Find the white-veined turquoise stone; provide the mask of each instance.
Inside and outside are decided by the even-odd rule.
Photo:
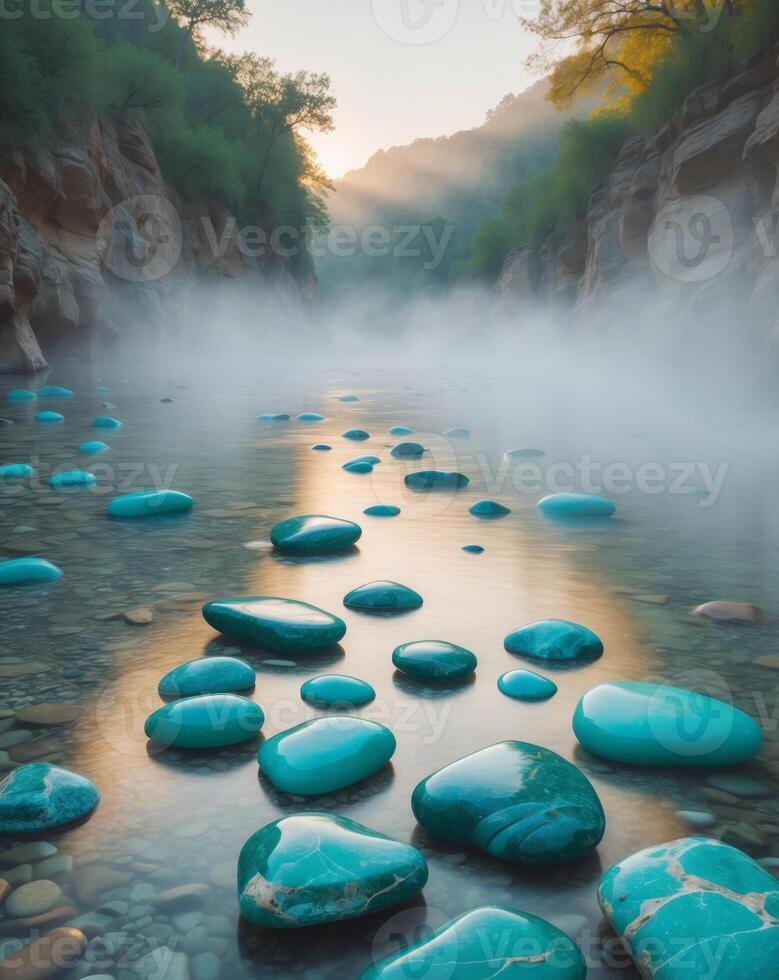
[[[100,799],[100,794],[92,781],[79,773],[43,762],[38,762],[21,766],[11,772],[0,784],[0,827],[5,834],[40,832],[79,820],[93,811]]]
[[[394,458],[403,459],[419,459],[424,455],[425,449],[420,443],[412,442],[400,442],[393,446],[391,450],[391,454]]]
[[[74,392],[70,389],[65,387],[48,385],[40,388],[38,394],[39,397],[44,398],[65,398],[73,396]]]
[[[506,516],[511,513],[511,510],[498,502],[493,500],[484,499],[477,502],[469,508],[469,513],[474,516],[480,519],[494,519]]]
[[[118,429],[122,427],[122,422],[114,417],[106,416],[98,416],[93,419],[92,427],[96,428],[113,429]]]
[[[385,518],[398,516],[401,512],[400,508],[394,505],[373,505],[364,509],[363,513],[367,516]]]
[[[352,547],[361,536],[361,528],[354,522],[322,515],[304,515],[287,519],[278,523],[272,527],[270,537],[272,543],[281,552],[296,555],[307,555],[324,554],[346,550]]]
[[[603,645],[599,637],[585,626],[563,620],[544,620],[521,627],[507,635],[504,641],[505,649],[514,654],[541,661],[552,663],[574,663],[591,661],[599,658],[603,652]]]
[[[193,497],[179,491],[163,490],[146,490],[136,492],[115,498],[108,504],[108,514],[113,517],[120,518],[139,518],[190,511],[194,504]]]
[[[163,745],[197,749],[226,747],[254,738],[260,731],[265,720],[263,711],[258,704],[246,698],[233,694],[210,694],[176,700],[158,709],[147,718],[144,730],[147,737]]]
[[[760,751],[763,741],[762,733],[756,722],[745,713],[732,705],[692,691],[664,685],[627,681],[602,684],[585,693],[576,708],[573,719],[573,730],[580,742],[593,753],[619,762],[642,765],[679,766],[731,766],[746,762]]]
[[[649,847],[622,860],[603,875],[598,888],[598,901],[606,919],[621,940],[647,980],[766,980],[777,976],[779,957],[779,882],[747,855],[729,845],[703,837],[691,837]]]
[[[22,463],[5,464],[0,466],[0,479],[11,479],[26,478],[34,475],[34,468],[28,464]]]
[[[366,475],[372,473],[374,468],[372,464],[366,461],[354,461],[346,463],[341,468],[347,472],[359,475]]]
[[[218,599],[210,602],[203,607],[203,617],[214,629],[252,644],[256,644],[277,652],[294,653],[327,648],[339,642],[346,633],[346,625],[342,619],[310,604],[294,600],[268,596]]]
[[[303,700],[312,705],[325,708],[334,707],[359,707],[374,701],[376,694],[374,688],[365,681],[347,675],[331,674],[325,674],[308,680],[300,687],[300,693]]]
[[[282,422],[291,420],[289,414],[285,413],[268,413],[258,416],[258,421],[267,422]]]
[[[78,448],[78,452],[85,454],[98,454],[108,450],[110,447],[105,443],[99,440],[90,440],[80,444]]]
[[[320,422],[325,420],[324,416],[318,413],[312,412],[305,412],[297,415],[297,420],[301,422]]]
[[[87,471],[73,470],[59,472],[48,478],[46,482],[50,486],[57,488],[68,488],[90,486],[96,484],[97,480],[94,474]]]
[[[210,694],[239,692],[251,689],[255,686],[255,672],[249,664],[242,660],[230,657],[206,657],[184,663],[176,667],[163,676],[158,685],[158,692],[162,697],[173,698],[182,698]]]
[[[356,918],[401,904],[420,892],[428,878],[426,860],[416,848],[369,829],[351,820],[326,813],[313,812],[284,817],[260,829],[243,845],[238,862],[238,895],[240,915],[253,924],[273,928],[296,928]]]
[[[34,392],[27,389],[15,389],[8,393],[6,400],[11,402],[32,401],[37,399],[37,394]]]
[[[399,425],[393,427],[389,429],[389,435],[400,436],[413,434],[413,429],[406,426]]]
[[[497,685],[499,690],[507,696],[518,700],[529,701],[538,701],[547,700],[554,696],[558,690],[557,685],[550,680],[532,671],[521,669],[505,672],[498,680]]]
[[[342,438],[353,441],[367,441],[370,437],[370,433],[361,429],[352,429],[343,433]]]
[[[453,491],[467,487],[470,481],[468,477],[463,474],[452,471],[419,471],[407,474],[404,479],[405,485],[410,489],[420,492]]]
[[[600,496],[578,493],[557,493],[544,497],[537,505],[538,510],[546,516],[561,518],[608,518],[615,512],[616,508],[612,501]]]
[[[35,416],[35,421],[42,424],[58,424],[64,422],[64,416],[60,413],[52,411],[40,411]]]
[[[22,557],[0,561],[0,586],[30,583],[50,582],[58,580],[63,574],[59,568],[45,559],[34,557]]]
[[[344,598],[344,605],[352,609],[370,612],[402,612],[419,608],[423,603],[423,599],[420,594],[406,586],[392,581],[375,581],[359,587],[349,592]]]
[[[366,719],[342,715],[335,715],[307,721],[267,739],[259,748],[258,761],[261,770],[275,786],[285,792],[305,796],[326,794],[352,785],[373,774],[385,766],[395,752],[396,740],[391,731],[381,724]]]

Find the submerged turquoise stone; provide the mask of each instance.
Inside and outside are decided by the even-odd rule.
[[[38,762],[20,766],[0,781],[0,828],[4,834],[38,832],[43,831],[81,819],[94,810],[100,799],[100,794],[92,781],[79,773],[43,762]]]
[[[543,620],[520,628],[507,635],[504,641],[505,649],[514,654],[541,661],[553,663],[573,663],[591,661],[599,658],[603,652],[603,645],[597,635],[584,626],[564,620]]]
[[[0,561],[0,586],[40,582],[50,582],[61,578],[63,574],[59,568],[45,559],[34,557],[22,557],[24,558],[11,559]]]
[[[397,647],[392,654],[392,661],[395,667],[411,677],[439,681],[455,680],[472,674],[478,665],[477,657],[470,651],[457,645],[444,641],[429,640],[406,643]]]
[[[503,517],[511,513],[510,509],[496,501],[484,499],[477,502],[469,508],[469,513],[474,516],[480,519],[493,519]]]
[[[305,412],[297,415],[297,420],[301,422],[320,422],[325,420],[324,416],[318,413],[312,412]]]
[[[15,389],[8,393],[6,400],[11,402],[32,401],[37,399],[37,394],[34,392],[27,389]]]
[[[253,688],[255,684],[255,672],[249,664],[242,660],[230,657],[206,657],[181,664],[165,674],[158,684],[158,692],[162,697],[181,698],[209,694],[241,692]]]
[[[194,504],[193,497],[181,492],[168,490],[144,490],[118,497],[109,502],[108,509],[108,514],[113,517],[122,518],[138,518],[184,512],[191,510]]]
[[[258,416],[258,421],[269,422],[281,422],[290,420],[289,414],[285,413],[268,413]]]
[[[509,459],[516,459],[527,460],[541,458],[547,454],[543,451],[535,448],[518,448],[507,451],[504,456]]]
[[[42,398],[61,398],[70,397],[74,394],[72,390],[68,388],[59,386],[51,386],[47,385],[40,388],[38,395]]]
[[[85,454],[97,454],[106,451],[110,448],[106,443],[98,440],[90,440],[79,445],[78,451]]]
[[[399,507],[392,505],[371,505],[362,512],[368,516],[385,518],[398,516],[402,511]]]
[[[394,458],[409,459],[419,459],[424,455],[425,449],[421,444],[414,442],[400,442],[391,448],[391,454]]]
[[[472,544],[463,546],[461,550],[473,554],[481,554],[485,551],[485,547],[478,545]]]
[[[373,472],[373,464],[366,461],[358,461],[349,462],[343,465],[341,468],[348,472],[360,475],[365,475]]]
[[[398,425],[400,426],[395,426],[389,429],[389,434],[396,436],[408,435],[412,434],[414,430],[406,426]]]
[[[544,515],[561,518],[604,518],[609,517],[615,512],[616,508],[612,501],[600,496],[577,493],[556,493],[543,498],[538,502],[537,507]]]
[[[361,429],[352,429],[342,433],[342,438],[353,441],[367,441],[370,437],[370,433]]]
[[[107,416],[98,416],[93,419],[93,428],[118,429],[122,427],[122,422],[115,418]]]
[[[502,693],[514,699],[528,701],[537,701],[546,700],[554,696],[558,689],[556,684],[550,680],[534,672],[528,670],[518,669],[504,673],[498,680],[497,686]]]
[[[391,612],[401,612],[419,608],[423,603],[423,597],[413,590],[403,585],[390,581],[376,581],[357,588],[349,592],[344,598],[344,605],[349,608],[362,611]]]
[[[35,421],[44,424],[58,424],[64,422],[64,416],[58,412],[50,411],[40,411],[35,416]]]
[[[318,676],[307,681],[302,685],[300,691],[302,699],[308,703],[320,707],[346,706],[353,707],[360,707],[373,701],[376,695],[373,687],[365,681],[346,675],[328,674]]]
[[[28,464],[20,463],[13,463],[0,466],[0,479],[8,479],[25,478],[34,475],[34,468]]]
[[[354,522],[322,515],[305,515],[287,519],[273,526],[270,536],[271,541],[278,550],[291,555],[310,555],[323,554],[347,550],[358,541],[362,533],[361,528]]]
[[[416,848],[369,829],[351,820],[326,813],[313,812],[285,817],[260,829],[243,845],[238,862],[238,894],[240,914],[251,923],[267,927],[296,928],[355,918],[401,904],[420,892],[428,879],[426,860]]]
[[[59,472],[55,474],[46,481],[48,485],[57,488],[67,488],[89,486],[96,484],[97,480],[93,474],[87,471],[73,470]]]
[[[396,740],[391,731],[377,722],[355,717],[337,715],[307,721],[270,738],[261,745],[258,755],[259,767],[276,787],[288,793],[303,795],[317,795],[326,794],[351,785],[373,774],[387,764],[396,749]]]
[[[621,861],[604,874],[598,887],[598,900],[604,915],[645,977],[655,980],[767,980],[776,976],[779,959],[779,882],[743,852],[713,839],[692,837],[646,848]]]
[[[321,452],[328,452],[332,450],[332,448],[329,444],[319,443],[315,444],[311,447],[312,451]]]
[[[456,439],[466,439],[470,437],[470,433],[468,429],[461,427],[455,427],[447,430],[443,433],[444,437]]]
[[[484,906],[472,910],[452,920],[431,934],[380,960],[361,974],[358,980],[492,980],[499,977],[533,980],[585,980],[586,965],[580,950],[572,940],[549,922],[528,913],[500,906]]]
[[[437,471],[420,471],[408,474],[404,479],[405,485],[410,489],[421,492],[440,491],[452,491],[465,488],[470,482],[468,477],[458,472]]]
[[[147,737],[163,745],[195,749],[224,747],[240,743],[256,736],[261,729],[265,719],[262,709],[254,702],[234,694],[210,694],[176,700],[156,710],[147,718],[144,728]]]
[[[214,600],[203,607],[203,617],[214,629],[250,643],[259,645],[278,652],[302,652],[329,647],[339,642],[346,633],[346,625],[343,620],[315,606],[299,601],[276,597],[257,596]]]
[[[420,782],[412,794],[412,808],[417,821],[434,836],[475,846],[498,858],[533,865],[556,864],[577,859],[597,846],[605,832],[605,816],[595,790],[580,770],[549,749],[519,741],[504,741],[480,750],[445,767]]]
[[[752,758],[762,748],[763,736],[757,723],[742,711],[729,704],[685,689],[640,682],[613,682],[600,685],[587,692],[580,700],[573,717],[573,730],[580,742],[593,753],[616,761],[642,765],[685,766],[728,766],[740,764]]]

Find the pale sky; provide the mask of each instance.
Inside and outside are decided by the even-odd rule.
[[[408,143],[418,137],[441,136],[482,123],[486,112],[508,93],[521,91],[537,79],[524,68],[524,59],[536,49],[537,38],[522,29],[517,15],[532,15],[536,0],[246,0],[253,15],[250,24],[233,39],[210,35],[209,41],[233,51],[251,50],[276,59],[279,69],[329,72],[339,104],[333,134],[309,137],[331,178],[362,165],[377,149]]]

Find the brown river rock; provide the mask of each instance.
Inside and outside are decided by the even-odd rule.
[[[47,980],[76,965],[81,958],[86,948],[87,940],[84,934],[75,928],[57,928],[0,962],[0,980]]]

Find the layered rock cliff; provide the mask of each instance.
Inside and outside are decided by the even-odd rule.
[[[296,282],[289,261],[267,249],[239,247],[241,226],[225,208],[210,200],[183,201],[164,179],[147,133],[138,118],[129,115],[119,122],[97,115],[87,122],[81,142],[53,147],[31,158],[15,152],[0,157],[0,372],[31,372],[45,369],[48,358],[62,350],[94,356],[118,341],[130,323],[134,334],[153,336],[176,331],[181,299],[198,283],[207,282],[218,289],[243,278],[265,289],[292,296],[310,291],[310,284]]]

